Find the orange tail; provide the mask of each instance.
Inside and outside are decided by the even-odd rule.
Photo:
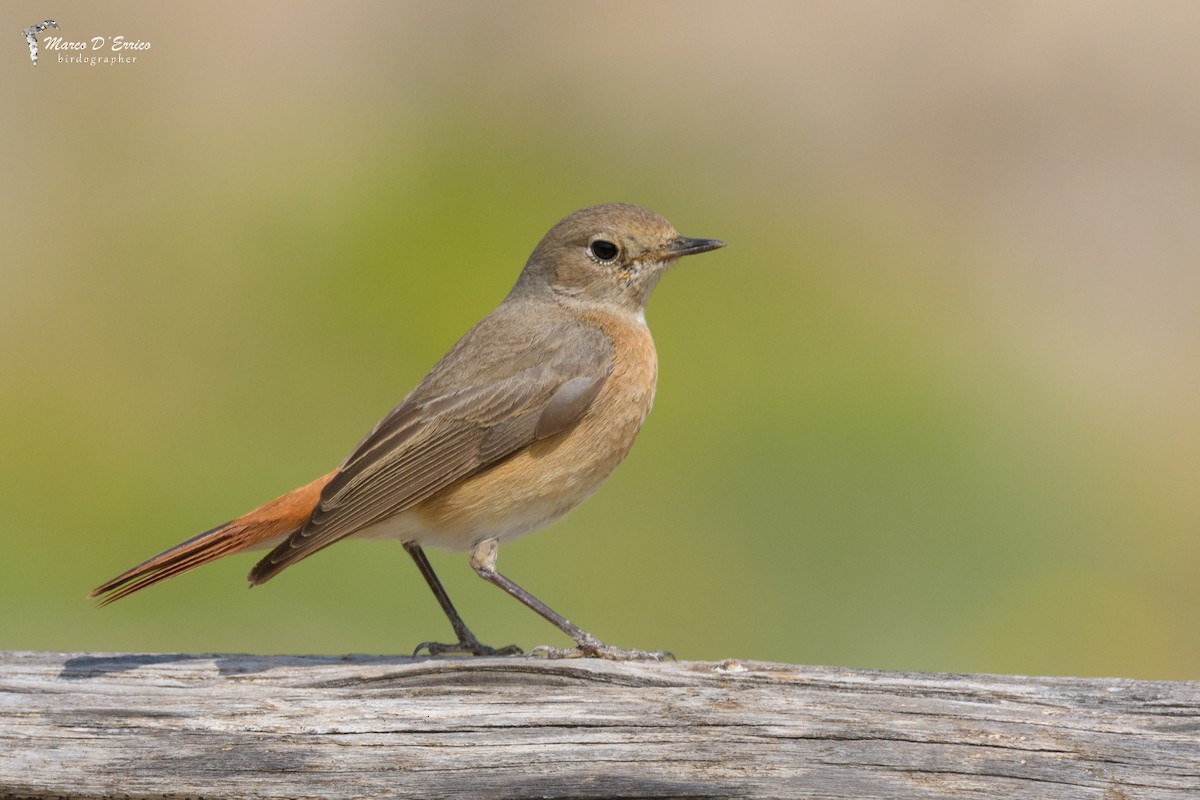
[[[308,520],[316,506],[322,489],[336,474],[336,470],[312,482],[279,497],[238,518],[196,536],[151,558],[92,590],[90,597],[100,597],[101,606],[227,555],[257,546],[264,546],[299,529]]]

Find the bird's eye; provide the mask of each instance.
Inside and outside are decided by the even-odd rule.
[[[589,247],[590,253],[597,259],[603,262],[608,262],[614,260],[617,256],[619,252],[618,246],[612,242],[607,240],[599,239],[591,243]]]

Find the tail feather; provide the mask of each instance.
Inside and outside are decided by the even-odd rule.
[[[335,471],[269,502],[242,516],[200,534],[165,551],[130,569],[93,590],[89,596],[99,599],[99,605],[103,606],[143,589],[232,553],[254,548],[272,546],[303,526],[316,507],[322,488],[334,477]]]

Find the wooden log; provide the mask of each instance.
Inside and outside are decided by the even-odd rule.
[[[273,657],[234,655],[69,654],[0,652],[0,797],[321,797],[507,797],[989,798],[1015,800],[1200,799],[1200,683],[896,673],[732,661],[717,663],[615,663],[592,660],[552,661],[537,658]]]

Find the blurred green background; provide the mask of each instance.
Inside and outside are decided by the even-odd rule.
[[[669,648],[685,659],[745,658],[879,668],[1175,678],[1200,677],[1200,422],[1200,52],[1195,45],[1200,5],[1099,3],[323,3],[6,2],[3,7],[0,228],[0,649],[401,653],[450,629],[400,545],[351,542],[324,552],[251,593],[242,587],[255,555],[233,557],[98,611],[86,591],[135,562],[328,471],[468,327],[502,299],[539,236],[568,211],[600,201],[634,201],[666,215],[684,235],[724,238],[730,248],[683,264],[665,278],[648,308],[661,362],[657,405],[629,459],[596,496],[560,524],[502,549],[500,569],[601,638],[626,647]],[[567,644],[557,631],[474,576],[462,555],[433,554],[434,563],[469,624],[490,644]],[[46,48],[35,70],[18,30],[49,15],[70,41],[117,35],[152,42],[133,65],[63,64]]]

